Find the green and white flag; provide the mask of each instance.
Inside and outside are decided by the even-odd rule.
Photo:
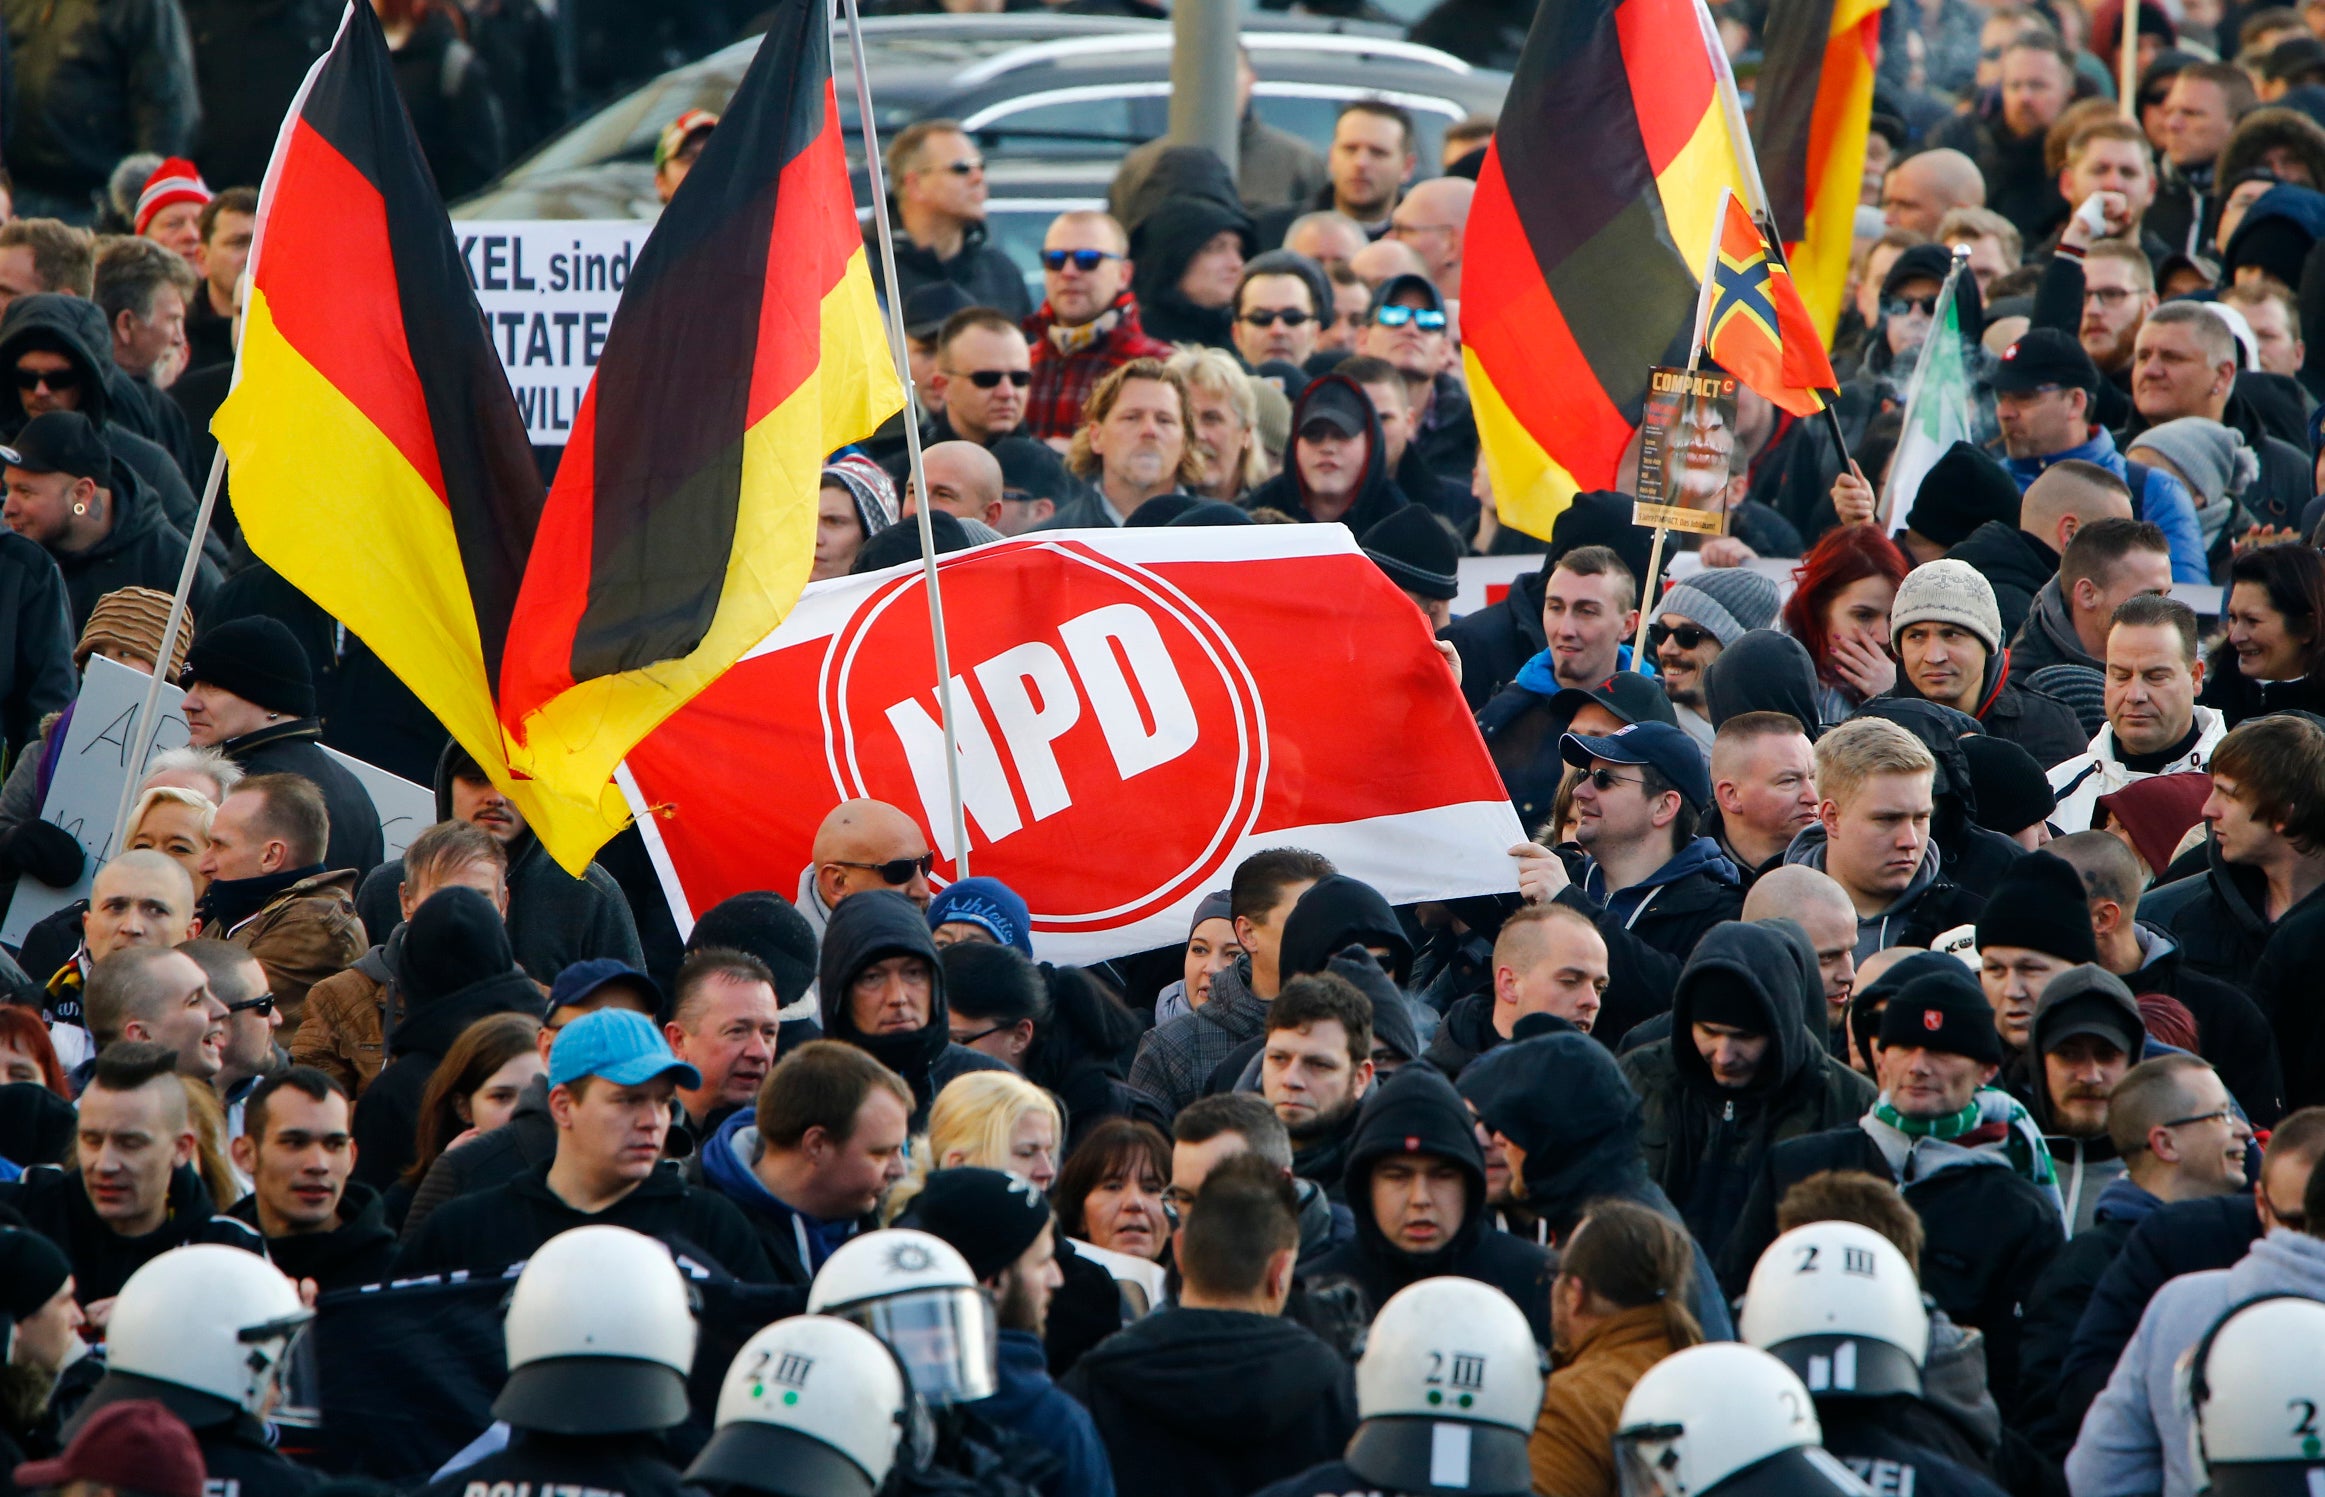
[[[1883,534],[1894,534],[1927,474],[1956,442],[1971,440],[1971,396],[1954,292],[1967,264],[1967,254],[1957,249],[1951,269],[1943,285],[1908,390],[1901,434],[1892,459],[1879,513],[1879,524]]]

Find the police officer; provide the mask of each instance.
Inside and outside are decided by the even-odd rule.
[[[1622,1497],[1871,1497],[1870,1490],[1844,1465],[1821,1448],[1820,1424],[1805,1386],[1788,1366],[1754,1347],[1731,1342],[1702,1344],[1682,1350],[1651,1367],[1634,1385],[1622,1409],[1614,1441]]]
[[[2266,1296],[2232,1308],[2201,1341],[2188,1363],[2187,1390],[2195,1421],[2197,1461],[2210,1497],[2271,1497],[2275,1494],[2316,1492],[2325,1486],[2325,1443],[2318,1420],[2325,1407],[2325,1304],[2293,1296]]]
[[[689,1416],[686,1379],[693,1362],[698,1330],[689,1289],[667,1246],[624,1227],[590,1224],[552,1236],[528,1261],[511,1296],[504,1326],[509,1376],[491,1411],[511,1428],[507,1446],[421,1490],[428,1497],[452,1497],[509,1484],[517,1491],[548,1492],[564,1486],[589,1488],[605,1497],[680,1497],[681,1477],[662,1436]]]
[[[130,1277],[115,1300],[107,1331],[107,1370],[66,1428],[68,1439],[98,1408],[130,1398],[161,1402],[193,1431],[207,1471],[209,1497],[301,1497],[321,1480],[274,1449],[264,1418],[313,1420],[313,1411],[281,1407],[294,1344],[312,1316],[292,1282],[262,1256],[220,1244],[196,1244],[170,1250],[148,1261]]]
[[[1926,1494],[1930,1497],[2002,1497],[2001,1490],[1977,1466],[1975,1452],[1942,1415],[1923,1401],[1923,1373],[1929,1340],[1928,1314],[1912,1264],[1887,1238],[1857,1223],[1827,1220],[1806,1224],[1778,1237],[1758,1260],[1751,1277],[1739,1327],[1740,1339],[1777,1357],[1803,1380],[1813,1396],[1825,1447],[1877,1492]]]
[[[1468,1278],[1438,1277],[1417,1281],[1389,1298],[1374,1321],[1355,1374],[1360,1421],[1341,1461],[1319,1465],[1264,1490],[1260,1497],[1523,1497],[1531,1491],[1527,1442],[1544,1398],[1544,1359],[1524,1314],[1499,1290]]]
[[[896,1358],[878,1338],[854,1324],[833,1317],[809,1315],[781,1320],[755,1334],[737,1354],[721,1387],[713,1435],[684,1475],[687,1483],[726,1497],[757,1493],[770,1497],[873,1497],[895,1464],[900,1441],[916,1416],[912,1396]]]

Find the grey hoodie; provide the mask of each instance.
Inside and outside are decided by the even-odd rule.
[[[1902,939],[1914,903],[1937,882],[1942,858],[1935,840],[1928,843],[1922,863],[1905,890],[1887,908],[1872,916],[1859,915],[1854,959],[1858,964],[1891,945],[1909,944]],[[1784,855],[1783,863],[1807,866],[1822,872],[1826,867],[1827,833],[1821,823],[1814,823],[1798,832]]]

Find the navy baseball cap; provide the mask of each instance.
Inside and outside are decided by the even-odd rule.
[[[1633,723],[1604,738],[1567,733],[1561,740],[1561,755],[1566,763],[1585,769],[1595,761],[1650,766],[1683,795],[1699,814],[1711,804],[1712,791],[1702,753],[1692,738],[1673,724],[1655,721]]]
[[[562,1086],[582,1077],[599,1077],[618,1085],[633,1086],[664,1075],[674,1075],[681,1088],[691,1090],[703,1085],[697,1068],[677,1058],[652,1020],[626,1007],[594,1010],[565,1026],[558,1034],[550,1054],[547,1080],[551,1087]]]
[[[547,1011],[553,1015],[557,1010],[587,1002],[602,989],[614,985],[625,986],[647,1002],[654,1013],[660,1015],[665,1005],[659,986],[647,975],[614,958],[595,958],[570,964],[559,973],[551,988]]]

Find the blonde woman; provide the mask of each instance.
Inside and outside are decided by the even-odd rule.
[[[891,1192],[887,1208],[890,1221],[918,1194],[931,1170],[967,1166],[997,1169],[1020,1175],[1045,1194],[1056,1179],[1063,1128],[1062,1111],[1047,1091],[1011,1071],[976,1071],[957,1077],[940,1092],[931,1107],[927,1132],[914,1149],[913,1172]]]
[[[127,850],[157,850],[188,871],[198,901],[208,882],[201,870],[217,805],[197,791],[169,786],[156,786],[143,791],[135,802],[128,825]]]
[[[1216,348],[1182,348],[1167,361],[1186,381],[1190,430],[1202,463],[1202,479],[1191,488],[1200,497],[1233,502],[1271,476],[1258,432],[1258,399],[1251,380],[1232,355]]]

